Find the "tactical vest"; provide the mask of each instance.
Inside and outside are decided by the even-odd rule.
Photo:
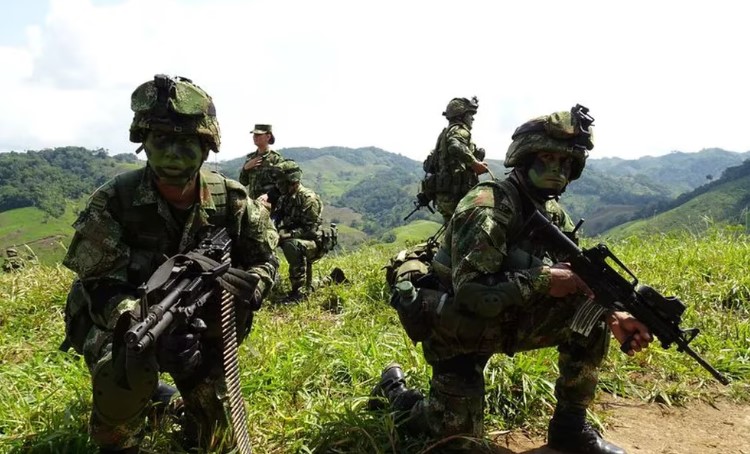
[[[509,201],[513,211],[520,214],[515,216],[513,224],[508,226],[508,230],[506,234],[506,248],[507,254],[501,266],[501,271],[511,271],[519,269],[528,269],[540,263],[545,254],[544,248],[540,245],[534,244],[527,238],[521,238],[524,222],[532,212],[533,208],[529,203],[524,203],[517,187],[507,179],[502,181],[490,180],[479,183],[477,186],[492,187],[494,191],[498,191]],[[433,269],[439,278],[442,284],[448,288],[453,288],[451,271],[452,261],[450,251],[450,244],[441,247],[437,252],[432,264]],[[467,209],[477,208],[473,206]]]
[[[438,157],[440,146],[444,141],[444,137],[448,128],[444,128],[439,135],[434,148],[430,152],[423,162],[423,169],[425,173],[423,180],[421,182],[421,191],[429,201],[435,201],[437,190],[437,178],[439,171],[439,161]]]
[[[118,175],[111,184],[116,194],[101,193],[98,198],[92,198],[90,204],[107,204],[113,216],[123,228],[123,242],[130,247],[130,262],[127,269],[128,281],[137,285],[146,281],[166,258],[182,251],[176,251],[182,232],[180,232],[176,240],[169,237],[163,217],[158,213],[156,203],[133,208],[133,196],[144,176],[145,168],[137,171],[128,172]],[[72,346],[78,354],[83,354],[83,344],[87,334],[93,325],[89,312],[92,302],[80,279],[76,278],[73,283],[66,302],[65,313],[66,337],[60,348],[65,351]],[[209,218],[209,222],[214,225],[225,226],[227,219],[227,196],[226,179],[216,172],[201,172],[201,179],[207,183],[216,209]]]
[[[123,228],[123,242],[131,248],[131,261],[128,268],[128,281],[133,282],[145,282],[153,272],[165,259],[183,251],[177,250],[183,232],[170,235],[165,225],[164,218],[158,213],[158,203],[133,207],[133,196],[143,177],[145,170],[138,172],[128,172],[116,176],[113,184],[116,189],[116,203],[111,205],[112,214],[119,222]],[[209,223],[213,225],[225,226],[227,216],[227,196],[226,179],[218,173],[212,172],[201,172],[200,177],[207,185],[216,208],[215,212],[209,216]]]
[[[478,177],[472,169],[465,167],[463,163],[448,153],[447,137],[454,129],[463,127],[462,125],[452,124],[442,132],[438,139],[438,144],[436,150],[437,171],[434,185],[436,193],[448,194],[458,198],[462,197],[474,186],[479,182]],[[471,149],[472,153],[475,153],[475,149]]]
[[[320,212],[313,228],[309,231],[302,232],[301,239],[312,240],[318,240],[320,235],[320,228],[322,221],[322,202],[319,196],[307,187],[301,186],[297,193],[290,195],[284,195],[280,198],[278,210],[278,227],[286,230],[290,230],[303,227],[299,224],[305,212],[304,202],[309,197],[313,197],[315,201],[321,208]]]

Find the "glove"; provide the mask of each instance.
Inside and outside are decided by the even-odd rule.
[[[234,296],[240,301],[248,305],[252,311],[260,308],[262,298],[262,294],[258,288],[258,283],[260,278],[257,274],[248,272],[238,268],[230,267],[226,272],[218,278],[220,286]],[[186,255],[195,261],[204,270],[208,270],[219,266],[219,263],[214,260],[203,255],[191,252]]]
[[[173,333],[164,335],[159,338],[156,349],[157,361],[162,371],[170,373],[174,377],[179,378],[191,375],[200,365],[202,361],[200,338],[200,334],[186,332],[178,334]]]

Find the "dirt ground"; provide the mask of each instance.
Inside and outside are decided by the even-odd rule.
[[[750,454],[750,406],[733,404],[728,402],[718,402],[713,405],[697,403],[684,407],[669,407],[658,404],[649,404],[620,399],[610,400],[597,404],[607,415],[607,430],[604,437],[620,446],[630,454]],[[545,439],[538,437],[531,437],[519,432],[512,432],[498,438],[496,442],[507,449],[506,453],[529,454],[554,454],[558,452],[545,446]]]

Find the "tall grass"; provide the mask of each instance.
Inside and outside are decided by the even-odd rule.
[[[267,303],[257,315],[251,336],[241,347],[242,390],[247,402],[249,426],[255,453],[298,452],[430,452],[433,441],[403,436],[388,412],[369,412],[364,408],[371,389],[377,383],[382,367],[393,360],[403,364],[410,385],[427,390],[430,372],[421,355],[421,346],[413,346],[400,327],[395,313],[387,304],[389,295],[381,269],[398,246],[378,246],[321,260],[315,270],[324,275],[335,265],[345,269],[352,284],[324,288],[300,305],[289,307]],[[644,400],[680,405],[696,399],[750,401],[750,274],[750,243],[747,237],[716,228],[701,237],[684,234],[656,236],[647,240],[622,240],[609,246],[645,282],[667,294],[679,295],[688,306],[683,326],[698,326],[702,331],[692,346],[734,382],[729,387],[720,386],[688,356],[656,346],[632,359],[621,353],[614,344],[601,375],[601,388],[607,392]],[[97,452],[85,433],[91,404],[89,375],[81,358],[55,350],[63,337],[62,310],[72,274],[61,267],[36,266],[19,273],[0,275],[0,452],[33,453],[64,452],[76,453]],[[503,430],[522,427],[533,431],[543,428],[554,406],[553,387],[557,372],[555,349],[546,349],[509,357],[495,355],[486,369],[488,439]],[[145,439],[144,452],[170,451],[169,430],[163,428]],[[288,289],[285,273],[274,298]]]

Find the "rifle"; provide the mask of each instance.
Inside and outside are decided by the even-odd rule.
[[[553,223],[538,211],[535,211],[525,226],[529,235],[562,255],[565,261],[570,263],[571,269],[594,291],[596,303],[608,310],[625,311],[631,314],[648,328],[660,341],[662,348],[668,349],[673,343],[677,345],[677,351],[686,353],[696,361],[723,385],[729,384],[729,380],[691,349],[689,344],[699,333],[699,328],[680,329],[681,317],[686,308],[685,304],[675,296],[665,297],[652,287],[645,285],[639,285],[637,277],[603,244],[587,249],[581,249]],[[628,353],[632,339],[632,334],[621,346],[621,351]],[[628,278],[609,265],[607,258],[617,265]],[[576,231],[583,221],[576,226]]]
[[[416,197],[416,200],[413,201],[414,209],[405,217],[402,219],[405,221],[418,211],[421,208],[426,206],[430,213],[435,213],[434,209],[430,205],[430,200],[424,192],[419,192]]]

